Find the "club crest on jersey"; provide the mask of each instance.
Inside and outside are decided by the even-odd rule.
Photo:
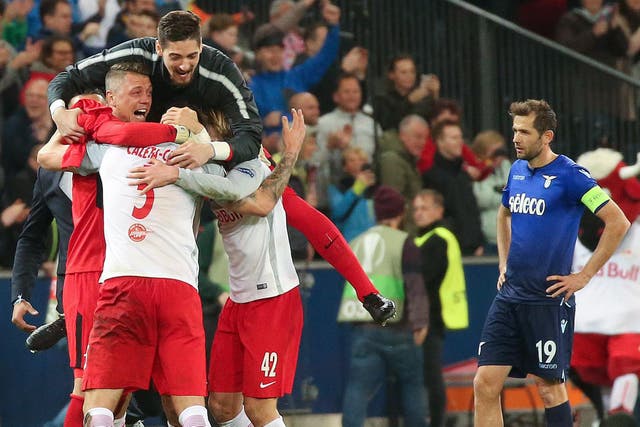
[[[147,234],[147,228],[143,225],[138,223],[134,223],[129,227],[128,231],[128,235],[130,239],[134,242],[141,242],[146,238]]]
[[[557,178],[557,176],[547,175],[541,175],[545,178],[544,187],[546,189],[550,187],[553,180]]]

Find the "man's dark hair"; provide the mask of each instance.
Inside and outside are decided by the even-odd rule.
[[[440,98],[435,100],[431,108],[428,113],[426,118],[430,126],[434,126],[434,120],[444,111],[449,111],[456,116],[461,117],[462,113],[462,109],[458,103],[458,102],[452,99],[444,98]]]
[[[413,56],[411,54],[407,53],[400,53],[395,55],[394,55],[390,60],[387,67],[387,72],[393,72],[395,69],[396,64],[400,61],[404,60],[408,60],[412,61],[415,66],[415,60]]]
[[[0,0],[0,15],[4,15],[5,11],[5,6],[6,8],[4,0]]]
[[[44,63],[46,58],[52,57],[54,45],[59,42],[64,42],[68,43],[72,50],[75,58],[75,53],[73,41],[70,37],[58,34],[53,34],[43,39],[40,58]]]
[[[158,26],[158,40],[161,46],[165,46],[170,42],[175,42],[187,40],[194,40],[200,43],[201,39],[200,18],[192,12],[179,10],[169,12],[160,19]]]
[[[440,207],[444,209],[445,205],[444,198],[442,194],[436,190],[432,189],[423,189],[416,194],[415,198],[430,197],[435,205]]]
[[[54,14],[56,8],[59,3],[70,4],[68,0],[42,0],[40,4],[39,11],[41,23],[45,24],[44,23],[44,16],[49,16]]]
[[[122,80],[127,73],[133,73],[148,76],[150,75],[150,69],[143,62],[135,61],[126,61],[118,63],[111,66],[105,77],[105,90],[113,90]]]
[[[557,121],[556,114],[550,106],[545,100],[527,99],[526,101],[514,102],[510,105],[509,111],[510,117],[521,116],[527,116],[533,113],[535,117],[533,124],[534,127],[538,132],[541,135],[548,130],[555,132],[557,125]]]
[[[431,135],[434,142],[435,142],[444,134],[444,129],[450,126],[454,126],[459,128],[461,127],[459,122],[454,120],[446,119],[436,124],[431,130]]]
[[[352,73],[348,72],[342,72],[337,76],[334,91],[335,92],[337,92],[342,82],[342,81],[346,80],[355,79],[359,86],[360,85],[360,81],[356,75]]]

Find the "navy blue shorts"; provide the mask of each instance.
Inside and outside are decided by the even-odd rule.
[[[494,299],[487,316],[481,337],[478,354],[478,366],[488,365],[513,366],[508,376],[522,378],[529,373],[547,379],[565,380],[570,365],[574,325],[575,307],[564,304],[560,305],[552,304],[547,305],[515,303]]]

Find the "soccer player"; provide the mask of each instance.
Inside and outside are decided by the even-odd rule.
[[[230,296],[221,313],[213,344],[209,372],[209,408],[220,426],[235,427],[251,425],[262,427],[285,427],[277,408],[277,399],[292,391],[302,329],[302,305],[298,287],[299,282],[291,257],[286,227],[285,213],[281,200],[264,218],[243,214],[244,199],[228,207],[212,206],[219,221],[225,249],[229,256]],[[147,185],[156,187],[171,183],[205,196],[217,198],[218,190],[212,189],[205,174],[155,162],[152,166],[140,167],[132,170],[133,185]],[[285,152],[281,164],[295,162],[291,155]],[[261,181],[260,172],[254,171],[254,187]],[[282,191],[287,182],[280,181]],[[277,167],[272,175],[280,173]]]
[[[498,214],[497,237],[499,260],[498,292],[489,311],[480,340],[478,368],[474,381],[475,411],[475,427],[503,425],[500,403],[500,394],[507,376],[518,377],[532,374],[544,405],[547,426],[568,427],[574,425],[565,385],[571,354],[575,308],[573,294],[584,287],[614,252],[628,229],[629,223],[620,209],[597,184],[587,171],[565,156],[554,153],[550,145],[554,137],[557,124],[556,114],[546,101],[530,100],[511,103],[510,114],[513,119],[513,138],[517,159],[511,169]],[[598,246],[581,271],[571,273],[572,258],[580,220],[585,206],[606,224]]]
[[[112,64],[124,61],[143,61],[150,69],[154,92],[154,101],[147,113],[150,121],[158,121],[167,109],[176,105],[193,105],[221,110],[231,124],[233,136],[228,142],[216,142],[214,156],[215,160],[232,160],[236,163],[257,157],[261,139],[262,128],[260,118],[252,94],[240,72],[231,59],[215,49],[201,43],[200,20],[195,14],[185,11],[173,11],[162,17],[158,26],[158,38],[138,38],[121,44],[81,61],[60,74],[50,83],[48,95],[52,117],[62,135],[76,141],[86,132],[77,122],[80,109],[66,110],[66,104],[73,95],[95,88],[104,88],[105,76]]]

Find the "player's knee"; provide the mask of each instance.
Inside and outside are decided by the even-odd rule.
[[[215,394],[211,394],[208,399],[208,408],[212,415],[217,422],[224,422],[232,419],[236,416],[240,409],[234,407],[233,403],[228,399],[223,399],[219,397],[218,398]]]
[[[481,372],[477,372],[473,380],[474,394],[476,398],[484,399],[491,398],[497,398],[500,394],[503,385],[498,382],[493,380],[487,375],[485,375]]]
[[[263,425],[279,417],[279,414],[277,410],[277,399],[268,399],[246,398],[244,405],[245,412],[254,425]]]

